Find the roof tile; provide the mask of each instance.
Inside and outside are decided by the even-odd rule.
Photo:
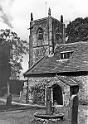
[[[28,76],[32,75],[32,76],[36,74],[36,75],[43,74],[53,74],[57,73],[55,74],[66,72],[73,72],[84,71],[88,71],[88,43],[86,42],[76,42],[78,43],[66,44],[60,45],[56,48],[55,53],[55,55],[51,57],[45,57],[30,69],[24,74],[24,76]],[[72,50],[74,51],[72,55],[68,60],[64,61],[59,61],[60,52],[65,51],[70,51]]]

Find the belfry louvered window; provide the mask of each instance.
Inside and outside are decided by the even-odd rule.
[[[38,40],[42,40],[43,38],[43,30],[44,29],[40,28],[38,30]]]

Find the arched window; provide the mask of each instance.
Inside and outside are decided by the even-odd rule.
[[[38,40],[43,40],[43,29],[41,28],[39,28],[37,32]]]

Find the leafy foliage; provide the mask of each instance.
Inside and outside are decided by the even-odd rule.
[[[47,85],[43,84],[36,84],[36,85],[31,87],[31,92],[33,95],[33,103],[38,104],[44,104],[45,102],[45,86]]]
[[[87,41],[88,39],[88,17],[84,18],[85,19],[81,18],[78,18],[68,24],[66,30],[66,35],[68,39],[67,42],[68,43],[82,41]]]
[[[19,37],[18,37],[17,33],[14,32],[9,29],[4,29],[6,30],[0,30],[0,45],[7,45],[7,43],[10,47],[10,58],[11,72],[11,77],[16,77],[14,78],[19,77],[20,71],[21,73],[22,67],[23,55],[27,53],[28,53],[28,45],[27,41],[19,39],[21,38]]]

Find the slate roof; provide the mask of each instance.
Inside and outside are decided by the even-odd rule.
[[[86,42],[76,42],[78,43],[73,43],[61,45],[57,46],[56,50],[55,51],[55,55],[51,57],[45,57],[40,61],[28,70],[24,75],[25,76],[45,75],[44,74],[47,76],[47,74],[61,74],[69,72],[88,72],[88,43]],[[59,59],[60,52],[65,51],[72,51],[72,50],[74,51],[71,57],[67,60],[62,61],[62,60]]]
[[[65,65],[62,71],[63,72],[80,72],[78,71],[82,72],[86,72],[84,71],[88,72],[88,43],[83,43],[85,44],[79,44],[79,45],[75,51],[72,56],[69,60],[67,65]]]
[[[81,42],[70,43],[58,45],[57,46],[55,50],[55,53],[59,52],[57,53],[64,51],[74,51],[78,49],[82,49],[82,47],[86,47],[84,46],[88,45],[88,42],[79,41]]]
[[[66,63],[67,62],[61,62],[63,61],[60,62],[57,57],[58,56],[48,57],[49,56],[45,57],[39,62],[28,70],[24,75],[25,76],[29,76],[33,75],[31,76],[38,74],[36,75],[46,74],[47,75],[49,73],[56,73],[56,71],[55,71],[57,67],[58,66],[59,66],[59,70],[61,70],[64,66]]]

